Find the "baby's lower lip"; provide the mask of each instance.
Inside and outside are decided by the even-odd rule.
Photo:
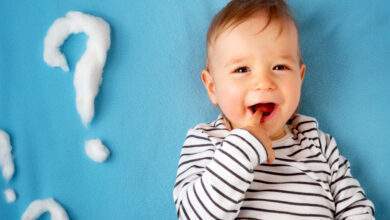
[[[263,123],[272,119],[273,119],[278,112],[279,110],[279,105],[275,105],[275,106],[270,115],[266,116],[262,116],[260,123]]]

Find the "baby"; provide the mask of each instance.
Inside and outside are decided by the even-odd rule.
[[[301,88],[305,73],[305,66],[301,57],[297,27],[284,0],[231,0],[214,18],[209,28],[207,39],[207,65],[200,75],[212,103],[220,109],[221,113],[215,121],[208,123],[201,123],[188,131],[181,153],[173,192],[178,218],[183,219],[269,219],[274,220],[293,219],[374,219],[374,205],[366,196],[359,183],[351,174],[349,161],[340,154],[334,138],[319,129],[317,119],[296,113],[299,104]]]

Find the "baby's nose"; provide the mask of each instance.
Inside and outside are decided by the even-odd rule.
[[[272,78],[271,74],[264,72],[262,73],[260,73],[256,74],[254,81],[254,89],[256,90],[271,91],[276,89],[276,85],[273,79]]]

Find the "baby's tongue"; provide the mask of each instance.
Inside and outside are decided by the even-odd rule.
[[[271,112],[274,108],[274,103],[261,103],[263,104],[259,104],[258,107],[261,112]]]

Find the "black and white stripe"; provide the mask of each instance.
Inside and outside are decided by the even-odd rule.
[[[173,194],[178,218],[183,219],[351,219],[358,216],[362,219],[374,219],[374,205],[366,196],[358,181],[352,177],[348,160],[341,155],[334,138],[318,129],[318,123],[314,118],[298,114],[287,124],[291,132],[289,137],[274,143],[274,147],[276,158],[272,164],[265,163],[267,157],[266,152],[261,142],[245,130],[239,129],[228,131],[223,123],[221,114],[214,122],[200,124],[189,130],[181,151]]]

